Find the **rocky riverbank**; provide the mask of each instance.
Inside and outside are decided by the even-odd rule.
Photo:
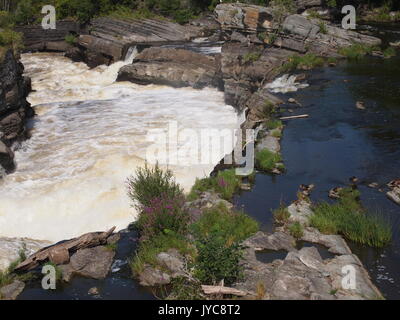
[[[338,28],[327,22],[321,27],[320,21],[295,14],[277,18],[274,9],[244,4],[219,4],[215,11],[218,28],[207,22],[207,28],[196,22],[191,27],[151,20],[139,21],[119,21],[112,19],[97,19],[92,22],[93,27],[88,33],[80,35],[75,46],[67,48],[60,47],[56,50],[64,51],[75,60],[82,60],[93,66],[123,59],[130,46],[142,46],[143,51],[134,59],[133,63],[122,68],[119,74],[119,80],[127,80],[140,84],[162,84],[177,87],[189,86],[194,88],[215,87],[225,91],[225,101],[240,111],[246,111],[246,120],[242,128],[258,128],[260,134],[256,148],[258,152],[268,151],[274,155],[279,153],[279,139],[282,128],[281,123],[276,126],[271,124],[282,101],[270,93],[264,86],[283,72],[285,65],[293,60],[294,55],[303,56],[307,54],[338,58],[343,47],[349,47],[356,43],[372,46],[381,44],[379,39]],[[305,231],[300,240],[320,244],[337,256],[323,260],[315,248],[296,249],[296,241],[284,227],[271,235],[259,232],[242,243],[247,247],[243,263],[245,267],[245,280],[234,284],[240,295],[248,298],[275,299],[381,299],[381,295],[371,282],[365,269],[340,236],[322,234],[306,225],[307,216],[311,214],[308,203],[300,202],[289,207],[290,218],[304,225]],[[37,260],[43,251],[31,256],[25,263],[34,261],[43,262],[50,261],[61,269],[65,282],[72,274],[103,279],[109,271],[114,257],[109,250],[118,241],[108,242],[108,237],[115,237],[108,233],[100,245],[91,244],[59,250],[59,245],[47,251],[46,255]],[[143,285],[166,285],[174,278],[186,275],[184,257],[172,249],[158,254],[157,259],[162,268],[145,267],[139,277]],[[187,41],[203,35],[225,40],[221,55],[207,56],[185,50],[160,48],[160,44]],[[213,207],[222,202],[231,209],[231,204],[214,193],[201,193],[198,200],[186,204],[197,218],[205,209]],[[353,265],[359,274],[358,291],[354,292],[340,289],[343,265]],[[259,262],[254,255],[259,250],[287,251],[286,257],[269,263]],[[3,296],[15,299],[15,294],[8,293],[14,289],[20,291],[20,280],[16,280],[3,290]],[[265,171],[278,173],[283,170],[280,159]],[[42,50],[51,50],[52,46],[43,39],[39,39],[40,44],[38,48]],[[17,270],[23,270],[24,263]]]
[[[31,90],[31,83],[29,78],[22,75],[24,69],[22,64],[11,48],[6,52],[0,63],[0,153],[0,179],[2,174],[11,172],[15,169],[14,156],[12,149],[13,143],[26,139],[29,135],[26,125],[26,120],[34,116],[34,112],[26,98]]]

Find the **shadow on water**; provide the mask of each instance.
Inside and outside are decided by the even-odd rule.
[[[294,110],[294,114],[308,113],[310,117],[306,119],[289,120],[286,124],[282,141],[282,153],[287,171],[284,175],[276,176],[257,174],[255,186],[251,191],[245,192],[235,198],[235,204],[241,207],[260,222],[266,231],[273,231],[273,219],[271,210],[277,208],[281,202],[288,204],[296,199],[296,193],[300,184],[315,184],[316,187],[311,197],[313,201],[328,200],[328,192],[332,187],[348,185],[350,177],[355,176],[359,178],[362,203],[370,210],[381,214],[390,221],[393,228],[393,240],[391,245],[379,250],[349,243],[354,253],[358,255],[369,271],[374,282],[387,298],[400,299],[400,207],[389,200],[384,192],[367,187],[370,182],[377,182],[383,189],[388,181],[400,177],[400,56],[389,59],[367,58],[357,62],[341,63],[335,68],[324,68],[311,72],[307,81],[311,86],[294,93],[282,95],[285,100],[292,96],[304,106]],[[366,110],[360,110],[355,107],[357,101],[365,101]]]
[[[154,299],[152,292],[139,285],[137,281],[133,279],[127,260],[135,253],[137,242],[137,236],[135,231],[131,231],[121,233],[121,238],[119,242],[111,272],[109,274],[105,280],[99,280],[91,279],[75,276],[69,284],[57,284],[57,290],[46,290],[42,289],[40,281],[34,281],[28,285],[18,298],[18,300],[101,300],[105,299],[110,300],[147,300]],[[98,288],[100,295],[89,295],[88,290],[94,287]]]

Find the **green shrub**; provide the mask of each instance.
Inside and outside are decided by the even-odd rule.
[[[266,124],[267,129],[271,130],[275,129],[280,128],[283,126],[282,121],[275,119],[271,119],[267,121]]]
[[[65,36],[65,40],[68,44],[73,45],[75,45],[77,41],[77,36],[72,34],[69,34]]]
[[[200,282],[195,281],[191,281],[185,277],[178,277],[171,280],[170,288],[171,287],[170,293],[167,299],[174,300],[204,300],[204,296],[202,290]]]
[[[310,224],[325,234],[341,234],[346,238],[357,243],[364,244],[375,247],[382,247],[388,244],[391,240],[392,234],[390,225],[377,215],[368,214],[358,201],[359,193],[350,189],[344,189],[338,202],[334,204],[330,204],[323,202],[315,206],[314,213],[310,218]]]
[[[12,27],[14,22],[14,18],[11,13],[4,11],[0,11],[0,28],[8,28]]]
[[[316,67],[323,66],[324,62],[324,59],[315,55],[311,53],[308,53],[302,56],[298,55],[294,55],[289,58],[288,62],[286,62],[283,66],[282,64],[281,71],[284,72],[289,72],[298,69],[304,69],[308,70]]]
[[[298,222],[296,222],[288,226],[289,232],[294,238],[299,239],[303,236],[304,232],[303,226]]]
[[[269,149],[263,149],[265,150],[258,151],[256,154],[256,164],[257,168],[261,170],[267,172],[271,172],[275,167],[276,169],[278,163],[282,162],[282,159],[280,154],[278,153],[274,153],[268,150]],[[278,167],[282,168],[283,167],[279,166]]]
[[[287,222],[290,217],[290,214],[287,207],[283,204],[278,208],[273,211],[273,216],[275,220],[276,221],[283,224]]]
[[[192,234],[197,238],[205,238],[213,233],[217,234],[228,244],[244,240],[259,230],[259,223],[243,212],[237,212],[229,210],[225,205],[221,203],[219,205],[204,211],[200,219],[191,226]]]
[[[198,198],[199,194],[206,191],[213,191],[221,195],[222,198],[226,200],[231,200],[235,192],[239,191],[241,182],[241,177],[236,175],[235,169],[230,169],[228,170],[220,171],[216,177],[212,177],[201,179],[197,179],[190,192],[188,196],[188,200],[192,201]]]
[[[153,199],[163,197],[173,199],[183,196],[183,191],[180,186],[176,183],[172,173],[170,170],[163,170],[156,164],[153,168],[149,168],[146,163],[145,167],[139,167],[134,175],[128,178],[128,194],[134,203],[136,207],[140,210],[150,205]]]
[[[194,275],[199,279],[201,283],[213,285],[218,283],[223,279],[225,285],[229,285],[242,278],[243,272],[243,268],[240,264],[243,254],[243,248],[237,243],[227,245],[225,240],[221,238],[218,234],[212,233],[207,237],[197,242],[198,255],[197,256]]]
[[[7,48],[9,48],[13,49],[14,53],[16,53],[23,49],[23,38],[22,33],[19,33],[14,31],[10,29],[5,29],[1,31],[0,32],[0,44],[4,49],[5,52]]]
[[[168,232],[167,234],[161,233],[147,241],[141,241],[137,252],[135,256],[129,260],[129,264],[134,275],[140,274],[143,270],[146,264],[147,265],[160,268],[156,258],[159,253],[168,251],[170,249],[175,249],[179,251],[182,255],[191,257],[195,257],[195,248],[184,236],[176,234],[172,232]]]
[[[161,196],[162,197],[152,199],[149,205],[143,208],[143,209],[136,224],[140,232],[141,240],[147,240],[161,233],[169,233],[171,232],[182,235],[186,234],[190,220],[189,212],[184,207],[185,200],[183,196],[172,198]]]

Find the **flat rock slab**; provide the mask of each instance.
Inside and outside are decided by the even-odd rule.
[[[263,232],[259,231],[254,235],[243,242],[244,246],[254,249],[255,251],[270,250],[274,250],[276,251],[281,250],[292,251],[296,250],[294,247],[295,243],[295,239],[290,235],[286,233],[280,232],[276,232],[270,235],[268,235]]]
[[[0,300],[15,300],[22,291],[24,290],[25,286],[24,282],[18,281],[20,280],[15,280],[15,281],[8,285],[1,288],[0,289]]]
[[[306,226],[309,224],[309,218],[313,213],[311,209],[311,205],[309,202],[305,201],[297,201],[293,203],[288,207],[288,211],[290,215],[289,220],[291,222],[298,222]]]
[[[325,235],[320,233],[317,229],[313,228],[305,228],[301,240],[313,243],[317,243],[322,245],[328,248],[328,251],[334,254],[347,255],[352,253],[350,249],[345,241],[341,236],[337,235]]]

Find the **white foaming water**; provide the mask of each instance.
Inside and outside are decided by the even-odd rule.
[[[199,90],[187,89],[176,89],[159,86],[141,86],[126,82],[114,82],[119,68],[128,62],[118,62],[109,67],[99,67],[90,71],[83,63],[71,63],[68,59],[56,54],[27,54],[22,57],[26,72],[32,79],[33,90],[29,98],[37,113],[31,139],[26,141],[16,153],[17,170],[2,181],[0,185],[0,236],[25,237],[57,241],[77,236],[86,232],[102,230],[115,226],[119,229],[124,228],[135,219],[135,213],[126,194],[125,180],[138,166],[143,165],[147,147],[153,144],[146,135],[149,129],[166,128],[170,120],[177,121],[179,128],[198,129],[202,128],[233,129],[238,127],[237,118],[233,108],[224,104],[222,93],[212,89]],[[208,175],[213,169],[215,163],[207,165],[177,166],[170,167],[174,172],[179,183],[188,191],[196,178]],[[221,158],[225,155],[221,149]]]
[[[294,92],[298,90],[299,89],[305,88],[309,86],[307,83],[302,83],[296,82],[296,75],[292,75],[286,74],[276,79],[272,82],[265,85],[265,88],[274,93],[281,93]]]

